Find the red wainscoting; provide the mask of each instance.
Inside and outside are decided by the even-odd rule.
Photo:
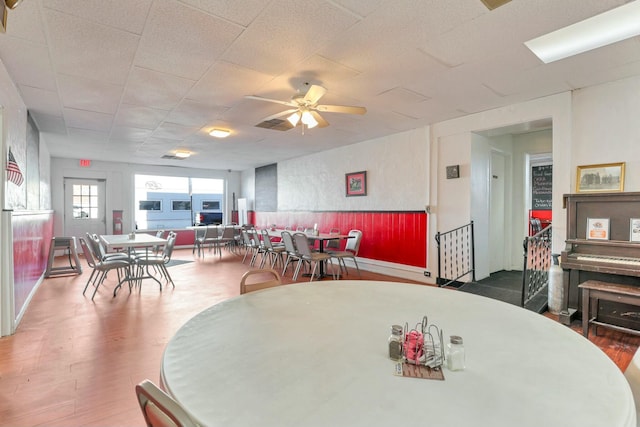
[[[332,228],[337,228],[345,234],[352,229],[360,229],[363,233],[359,256],[365,258],[425,268],[427,256],[427,214],[423,211],[354,211],[292,212],[256,212],[248,211],[249,221],[258,228],[264,228],[274,224],[279,228],[290,227],[295,230],[296,226],[313,227],[316,223],[321,232],[327,232]]]
[[[46,270],[49,252],[53,231],[53,211],[34,212],[27,211],[25,212],[13,212],[12,216],[14,271],[14,289],[15,315],[18,316],[23,308],[30,294]]]

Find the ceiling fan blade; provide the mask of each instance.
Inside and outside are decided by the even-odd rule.
[[[246,95],[245,97],[246,99],[250,99],[275,103],[291,107],[297,107],[297,104],[290,102],[278,100],[252,95]]]
[[[318,125],[316,126],[320,127],[320,128],[329,126],[329,124],[317,111],[311,110],[310,112],[314,118],[318,123]]]
[[[271,120],[283,116],[294,113],[295,112],[299,110],[296,108],[292,109],[291,109],[280,112],[269,116],[261,120],[261,122],[263,122]]]
[[[310,89],[309,89],[304,97],[304,101],[310,106],[316,104],[322,96],[326,95],[327,89],[321,86],[317,85],[311,85]]]
[[[355,114],[364,115],[367,111],[366,107],[352,106],[330,105],[319,105],[315,108],[319,111],[326,112]]]

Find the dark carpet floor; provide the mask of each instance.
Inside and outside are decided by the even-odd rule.
[[[519,306],[521,305],[522,291],[522,271],[499,271],[490,275],[489,277],[476,282],[470,282],[464,284],[458,288],[460,291],[488,297]],[[538,312],[542,312],[546,310],[547,302],[546,292],[540,295],[527,304],[528,309]]]

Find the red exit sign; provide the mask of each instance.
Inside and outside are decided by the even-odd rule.
[[[91,163],[91,160],[85,159],[80,159],[79,163],[80,167],[90,167]]]

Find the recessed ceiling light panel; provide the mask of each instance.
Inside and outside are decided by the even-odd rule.
[[[627,4],[531,40],[524,44],[545,63],[549,63],[633,37],[640,34],[640,1],[634,1]]]
[[[230,135],[230,130],[220,129],[215,128],[217,129],[213,129],[209,134],[214,137],[219,138],[224,138]]]

